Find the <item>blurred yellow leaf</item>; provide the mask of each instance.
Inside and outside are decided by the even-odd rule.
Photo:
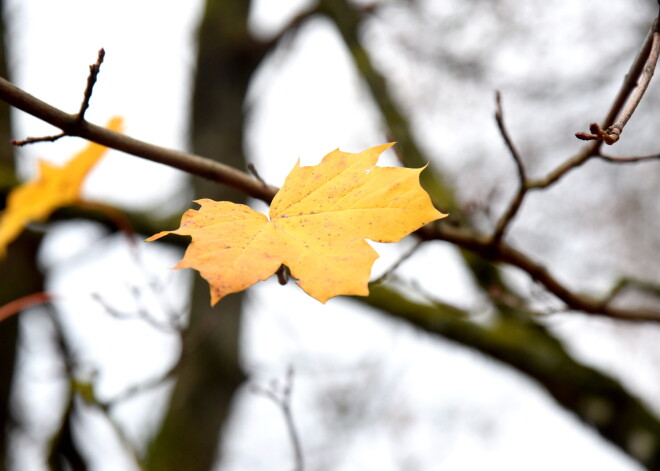
[[[195,268],[210,283],[212,305],[226,295],[240,291],[273,275],[283,263],[304,291],[323,303],[336,295],[367,295],[371,268],[378,255],[364,239],[380,242],[395,242],[429,222],[446,216],[434,208],[428,195],[419,185],[419,175],[423,169],[413,169],[375,166],[380,154],[393,144],[385,144],[354,154],[334,150],[315,166],[301,167],[297,164],[272,202],[270,209],[270,219],[245,205],[201,199],[196,201],[201,206],[199,210],[188,210],[183,216],[179,230],[160,232],[146,240],[152,241],[170,233],[193,236],[183,259],[174,268]]]
[[[108,147],[90,142],[85,149],[76,155],[63,166],[59,167],[44,161],[38,161],[39,169],[36,178],[17,187],[9,193],[5,210],[0,215],[0,257],[4,256],[7,247],[22,231],[30,222],[46,220],[53,211],[60,207],[72,204],[78,201],[82,184],[87,175],[106,152]],[[107,128],[114,131],[120,132],[122,127],[122,118],[114,117],[107,123]]]

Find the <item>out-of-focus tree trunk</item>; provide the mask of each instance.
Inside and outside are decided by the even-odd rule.
[[[43,290],[43,277],[36,264],[36,256],[40,238],[32,234],[26,233],[13,243],[6,257],[0,260],[0,306],[26,295]],[[18,316],[0,322],[0,469],[5,469],[11,432],[14,421],[11,404],[11,396],[14,378],[17,348],[18,324]],[[0,183],[8,182],[13,179],[14,165],[12,148],[9,143],[11,134],[9,106],[5,103],[0,101],[0,170],[3,174]],[[7,77],[4,18],[0,17],[0,76]],[[2,15],[4,2],[0,0],[0,15]],[[4,201],[0,201],[0,208],[4,208]]]
[[[40,239],[32,234],[26,233],[13,243],[6,257],[0,261],[0,306],[30,293],[43,291],[43,277],[36,264],[36,256]],[[18,317],[14,316],[0,323],[0,469],[5,469],[2,464],[6,462],[14,420],[11,404],[11,396],[14,380],[15,365],[17,353]],[[6,114],[3,109],[0,127],[5,128],[7,123]],[[9,153],[5,150],[0,152],[2,163],[6,163],[5,154]]]
[[[165,470],[208,470],[218,458],[223,426],[230,412],[233,395],[244,379],[239,363],[242,294],[232,295],[222,300],[215,308],[211,309],[208,284],[196,274],[193,288],[188,342],[184,342],[184,350],[180,372],[162,426],[150,446],[148,462],[150,469]],[[243,141],[245,95],[251,78],[263,56],[263,47],[249,36],[247,25],[250,2],[245,0],[208,0],[198,31],[198,56],[192,103],[191,136],[193,151],[240,169],[245,168]],[[194,180],[196,197],[242,202],[246,197],[232,189],[208,181]]]

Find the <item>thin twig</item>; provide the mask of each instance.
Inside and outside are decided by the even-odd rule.
[[[75,116],[76,121],[79,123],[84,123],[84,115],[89,107],[89,103],[93,92],[93,88],[97,80],[101,65],[105,56],[105,52],[103,48],[99,50],[96,63],[89,66],[90,70],[87,80],[87,84],[84,93],[83,99],[79,111]],[[54,142],[68,135],[74,135],[65,131],[61,133],[53,135],[38,137],[29,137],[23,140],[14,140],[10,141],[13,146],[23,146],[36,143],[45,142]]]
[[[493,244],[490,237],[476,236],[464,230],[458,229],[445,224],[428,224],[414,233],[424,240],[443,240],[470,251],[492,262],[500,262],[519,268],[565,304],[571,310],[583,312],[587,314],[637,322],[660,322],[660,309],[631,309],[617,308],[609,306],[602,300],[576,293],[571,290],[563,284],[543,265],[522,252],[504,243]]]
[[[266,187],[268,187],[268,185],[265,180],[261,177],[254,164],[250,162],[251,163],[247,163],[247,168],[250,173]]]
[[[642,161],[649,161],[659,158],[660,154],[646,156],[632,157],[612,157],[604,155],[600,153],[600,148],[603,141],[593,141],[574,156],[565,161],[545,177],[537,180],[528,180],[527,184],[528,190],[540,190],[548,187],[555,183],[568,173],[568,172],[577,168],[584,164],[589,160],[593,158],[597,158],[614,163],[632,163]]]
[[[304,461],[300,439],[296,429],[291,410],[291,398],[294,376],[294,371],[293,367],[289,366],[285,378],[284,383],[280,386],[277,381],[273,381],[269,387],[265,388],[254,384],[251,388],[253,392],[260,394],[270,399],[279,407],[283,414],[292,445],[292,449],[294,457],[294,471],[304,471]]]
[[[20,147],[31,144],[43,142],[54,142],[68,135],[63,132],[54,135],[38,137],[29,137],[23,140],[11,140],[10,143],[14,146]]]
[[[660,154],[656,154],[643,156],[619,157],[603,155],[604,154],[600,154],[594,157],[608,162],[620,164],[635,163],[652,160],[660,160]]]
[[[54,327],[55,341],[62,359],[69,383],[69,393],[71,402],[74,396],[78,397],[88,405],[93,407],[99,411],[104,417],[113,430],[120,442],[131,456],[138,470],[142,470],[146,469],[137,451],[120,425],[111,415],[107,404],[99,400],[96,394],[96,389],[94,383],[89,381],[83,381],[76,378],[76,370],[78,366],[78,362],[70,348],[64,332],[64,328],[57,312],[51,307],[51,312],[50,319]],[[73,401],[69,404],[73,405]]]
[[[640,102],[647,88],[654,73],[660,54],[660,15],[654,22],[651,31],[651,45],[649,49],[647,45],[648,41],[645,42],[633,65],[635,74],[630,74],[626,79],[626,84],[631,86],[630,90],[634,89],[638,76],[640,81],[636,84],[634,93],[617,121],[610,125],[606,122],[604,131],[597,122],[590,125],[590,133],[580,132],[576,133],[576,137],[583,140],[593,140],[605,142],[606,144],[611,145],[618,141],[625,126],[633,114]],[[643,67],[638,67],[645,58]],[[648,49],[647,54],[642,53]]]
[[[89,104],[93,91],[94,86],[97,80],[101,65],[103,62],[105,56],[105,52],[102,47],[98,52],[97,60],[96,63],[89,66],[90,72],[88,76],[86,90],[85,88],[84,97],[79,110],[77,117],[79,121],[84,121],[84,116],[89,106]]]
[[[592,157],[598,153],[598,150],[602,141],[595,141],[584,147],[577,154],[560,164],[556,169],[552,171],[545,177],[535,180],[529,180],[527,183],[528,190],[538,190],[546,188],[552,185],[558,181],[568,173],[584,164]]]
[[[136,245],[135,238],[134,239],[135,231],[130,221],[126,216],[124,212],[117,209],[116,207],[102,203],[80,200],[75,203],[76,206],[84,210],[95,211],[102,214],[125,236],[128,243],[133,249]]]
[[[121,320],[131,320],[138,319],[143,321],[155,329],[164,333],[182,335],[182,330],[180,326],[161,321],[156,318],[146,309],[142,307],[138,307],[135,311],[128,312],[122,311],[114,307],[98,293],[92,293],[92,297],[104,310],[107,314],[116,319]],[[140,295],[133,290],[134,299]],[[136,305],[138,301],[136,298]]]
[[[614,285],[603,302],[604,305],[608,305],[614,301],[621,293],[627,290],[648,294],[660,300],[660,285],[655,284],[645,281],[629,278],[623,278]]]
[[[263,47],[270,51],[275,50],[275,46],[282,42],[283,38],[297,32],[304,23],[310,18],[318,13],[318,5],[301,12],[290,20],[273,38],[263,44]]]
[[[53,294],[46,292],[37,292],[12,301],[0,307],[0,322],[28,308],[39,305],[51,302],[56,298]]]
[[[103,408],[108,410],[127,400],[132,398],[139,394],[152,390],[162,385],[167,381],[175,377],[180,368],[181,358],[170,368],[170,369],[160,376],[144,382],[131,386],[111,399],[101,403]]]
[[[369,283],[380,283],[384,281],[390,277],[399,267],[402,263],[409,259],[419,248],[423,242],[422,240],[419,240],[407,251],[387,270],[379,277],[371,282]]]
[[[638,79],[643,72],[648,59],[656,36],[657,20],[649,31],[642,46],[634,59],[626,76],[601,126],[606,129],[613,125],[617,117],[625,106],[629,97],[638,85]],[[584,164],[591,158],[598,155],[605,140],[601,139],[593,141],[574,156],[561,164],[544,178],[528,181],[528,190],[536,190],[545,188],[555,183],[568,173]],[[597,131],[601,127],[596,124],[593,131]]]
[[[70,380],[72,391],[78,395],[88,406],[93,407],[100,412],[115,434],[119,442],[131,457],[138,470],[142,471],[147,470],[138,452],[128,436],[120,424],[112,415],[106,404],[97,397],[95,384],[92,382],[80,381],[72,377]]]
[[[507,209],[497,224],[492,239],[492,244],[498,244],[504,235],[507,228],[520,209],[525,196],[528,190],[526,172],[520,155],[508,132],[504,121],[501,100],[501,95],[499,91],[496,92],[496,108],[495,117],[500,132],[512,156],[516,166],[519,184],[517,192]]]

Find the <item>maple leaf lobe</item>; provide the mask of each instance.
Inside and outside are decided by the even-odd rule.
[[[24,229],[30,222],[46,220],[54,210],[60,207],[76,203],[80,198],[80,192],[85,179],[88,174],[107,151],[107,147],[95,143],[89,142],[85,148],[73,157],[63,166],[57,166],[42,160],[38,160],[38,173],[35,178],[13,189],[7,197],[7,205],[5,209],[0,215],[0,258],[4,256],[7,247]],[[117,132],[121,131],[123,121],[121,117],[114,117],[107,123],[106,127]]]

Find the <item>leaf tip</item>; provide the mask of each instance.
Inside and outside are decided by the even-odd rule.
[[[162,231],[158,233],[151,236],[146,239],[145,238],[145,242],[151,242],[161,238],[162,237],[166,235],[171,233],[171,231]]]

